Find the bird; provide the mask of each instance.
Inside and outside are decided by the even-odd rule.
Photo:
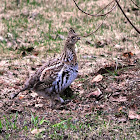
[[[60,95],[65,89],[71,85],[71,84],[76,78],[78,74],[78,66],[77,57],[75,49],[75,45],[80,38],[81,37],[77,34],[75,32],[73,28],[70,28],[69,30],[67,40],[66,38],[65,44],[63,50],[61,54],[58,58],[51,60],[50,60],[39,68],[39,69],[35,71],[35,73],[28,78],[24,84],[23,88],[21,88],[18,92],[11,96],[13,97],[10,98],[15,98],[19,93],[24,91],[27,90],[31,90],[35,92],[39,95],[44,97],[47,98],[49,97],[51,100],[51,105],[52,109],[54,107],[54,103],[55,101],[59,101],[61,104],[65,102],[64,101],[60,96]]]

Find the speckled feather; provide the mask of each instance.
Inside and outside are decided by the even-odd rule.
[[[63,99],[59,97],[59,94],[65,90],[75,79],[76,78],[78,73],[78,69],[77,58],[75,50],[75,43],[80,39],[73,29],[71,27],[68,34],[68,37],[65,44],[64,49],[60,57],[56,59],[50,61],[42,66],[25,82],[24,87],[16,94],[18,94],[22,91],[29,89],[31,89],[36,92],[40,95],[42,95],[45,97],[47,97],[48,95],[55,96],[56,94],[60,101],[63,101]]]

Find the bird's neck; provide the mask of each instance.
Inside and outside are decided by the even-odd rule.
[[[62,54],[62,58],[65,63],[67,63],[74,64],[74,66],[77,62],[77,58],[75,50],[75,46],[74,45],[72,46],[68,46],[66,43]]]

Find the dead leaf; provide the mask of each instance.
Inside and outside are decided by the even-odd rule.
[[[30,95],[34,98],[34,97],[38,96],[38,94],[34,92],[33,91]]]
[[[120,117],[122,118],[118,118],[118,123],[126,123],[127,119],[126,121],[126,117]]]
[[[123,56],[127,58],[131,58],[134,54],[131,52],[125,52],[127,53],[123,53]]]
[[[96,41],[95,44],[96,48],[102,48],[106,45],[108,44],[106,40],[101,40],[103,41]]]
[[[137,113],[133,110],[129,110],[128,118],[129,117],[131,119],[139,119],[140,121],[140,115],[136,114]]]
[[[102,93],[100,89],[98,87],[96,91],[95,89],[95,91],[88,94],[88,97],[91,98],[93,97],[98,98]]]
[[[122,106],[118,108],[118,112],[119,112],[124,108]]]
[[[34,129],[30,132],[35,135],[36,134],[38,134],[46,130],[44,129],[46,128],[42,128],[38,129]]]
[[[0,75],[2,75],[7,72],[4,70],[0,70]]]
[[[0,108],[4,105],[2,104],[4,103],[0,102]]]
[[[25,96],[19,96],[19,98],[21,101],[24,97]]]
[[[99,74],[91,81],[94,82],[100,82],[103,78],[104,77],[100,74]]]
[[[38,51],[34,51],[33,54],[34,56],[38,56],[39,52]]]
[[[43,107],[43,104],[35,104],[36,109],[37,108],[39,108]]]
[[[13,106],[9,107],[6,111],[8,113],[14,113],[19,112],[17,113],[22,113],[24,109],[22,106],[14,107]]]
[[[120,98],[115,98],[111,97],[110,100],[114,102],[123,102],[127,101],[127,98],[122,96],[118,97]]]

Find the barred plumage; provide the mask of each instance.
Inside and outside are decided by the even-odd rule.
[[[25,83],[23,88],[18,92],[14,95],[16,96],[22,91],[31,89],[41,95],[45,97],[50,97],[54,100],[56,97],[61,103],[64,102],[62,98],[58,95],[62,92],[74,81],[77,76],[78,72],[78,67],[77,58],[75,50],[75,44],[80,38],[75,32],[72,28],[70,28],[67,39],[65,44],[64,49],[60,57],[54,60],[52,60],[45,64],[36,71]]]

